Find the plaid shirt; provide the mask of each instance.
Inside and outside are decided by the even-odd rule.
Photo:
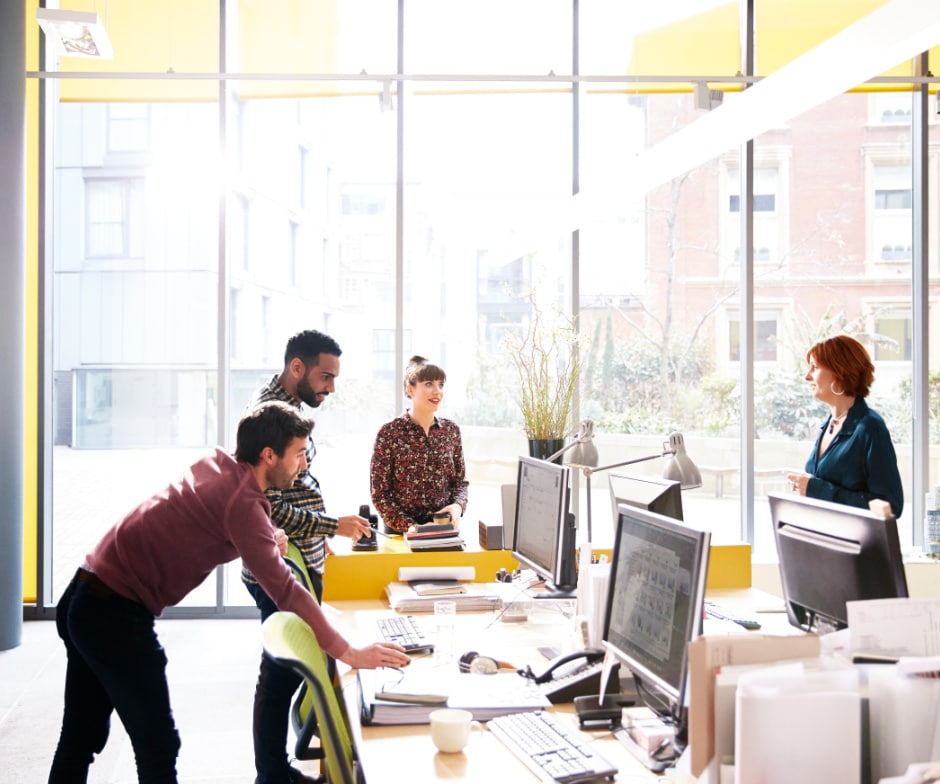
[[[309,472],[309,466],[317,452],[312,437],[308,440],[307,455],[308,470],[299,476],[290,489],[284,490],[269,488],[264,491],[272,507],[271,517],[273,525],[284,530],[291,541],[295,543],[301,552],[307,569],[322,574],[324,570],[325,556],[325,537],[332,537],[337,532],[338,520],[325,514],[325,507],[318,481]],[[247,408],[250,409],[264,402],[272,400],[280,400],[300,409],[302,403],[286,391],[275,374],[271,382],[257,390]],[[255,577],[242,565],[242,580],[247,583],[256,583]]]

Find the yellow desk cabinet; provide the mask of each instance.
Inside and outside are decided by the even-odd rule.
[[[324,601],[385,599],[385,585],[398,579],[398,571],[401,566],[475,566],[475,582],[493,582],[498,571],[503,568],[511,572],[520,566],[509,550],[483,550],[478,543],[475,521],[472,527],[468,522],[461,530],[467,549],[462,551],[428,552],[412,553],[401,537],[387,538],[379,535],[378,549],[374,551],[352,551],[350,540],[340,537],[329,540],[333,554],[326,559],[324,581]],[[707,589],[751,587],[751,547],[747,544],[724,544],[711,547]],[[596,550],[595,555],[605,554],[610,558],[610,550]]]

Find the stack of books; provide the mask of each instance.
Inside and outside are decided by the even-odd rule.
[[[405,540],[412,552],[465,550],[465,545],[464,541],[460,536],[458,531],[451,523],[439,524],[432,523],[415,527],[404,534]]]

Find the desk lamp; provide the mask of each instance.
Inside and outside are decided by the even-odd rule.
[[[586,480],[587,504],[587,540],[592,542],[591,476],[596,473],[662,457],[669,457],[661,475],[667,479],[678,481],[681,489],[686,490],[701,487],[702,483],[700,471],[686,452],[683,435],[678,432],[671,432],[660,453],[597,467],[598,453],[593,441],[594,436],[592,419],[582,420],[578,433],[574,434],[572,442],[568,444],[549,458],[550,462],[573,448],[572,460],[568,464],[581,470]]]
[[[596,446],[593,442],[594,436],[594,422],[590,419],[583,419],[577,433],[572,434],[572,441],[548,457],[546,461],[551,462],[567,452],[573,450],[569,464],[579,467],[596,466],[598,462],[598,452]]]

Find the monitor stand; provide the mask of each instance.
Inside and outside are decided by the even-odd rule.
[[[535,599],[577,599],[577,585],[569,588],[558,587],[546,581],[544,590],[535,590],[530,594],[530,598]]]

